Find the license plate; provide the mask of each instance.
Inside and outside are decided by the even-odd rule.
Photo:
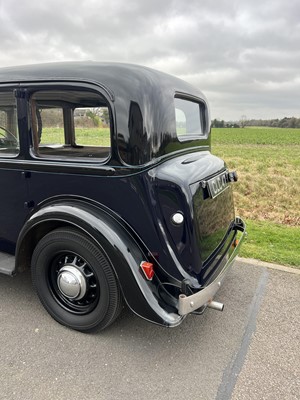
[[[223,172],[217,176],[207,181],[208,189],[211,199],[216,197],[221,193],[228,188],[229,184],[229,183],[227,179],[227,172]]]

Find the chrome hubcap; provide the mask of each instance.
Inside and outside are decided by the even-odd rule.
[[[86,280],[84,276],[81,271],[72,265],[64,265],[59,271],[57,278],[57,284],[60,291],[62,295],[70,299],[74,300],[78,300],[82,299],[85,295],[87,291],[87,287]]]
[[[71,313],[82,315],[90,313],[98,304],[100,297],[100,285],[96,274],[92,266],[81,256],[72,252],[63,251],[65,252],[60,252],[55,255],[49,269],[49,287],[55,299],[61,307]]]

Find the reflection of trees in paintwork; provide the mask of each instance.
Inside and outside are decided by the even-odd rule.
[[[194,209],[196,222],[199,230],[199,245],[202,255],[203,260],[207,258],[215,248],[219,245],[227,231],[231,222],[234,218],[234,212],[232,198],[232,190],[226,190],[213,199],[209,198],[203,199],[202,187],[200,186],[194,198]]]

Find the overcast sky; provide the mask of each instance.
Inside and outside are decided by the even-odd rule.
[[[2,66],[18,65],[52,61],[77,60],[116,61],[141,64],[158,69],[185,79],[202,90],[208,98],[211,108],[212,118],[239,120],[243,114],[250,118],[271,118],[289,116],[300,117],[300,0],[251,0],[247,1],[227,0],[38,0],[0,0],[0,54]]]

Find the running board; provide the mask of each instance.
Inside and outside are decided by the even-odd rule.
[[[1,253],[0,251],[0,273],[11,276],[14,274],[15,266],[15,256],[11,255],[7,253]]]

